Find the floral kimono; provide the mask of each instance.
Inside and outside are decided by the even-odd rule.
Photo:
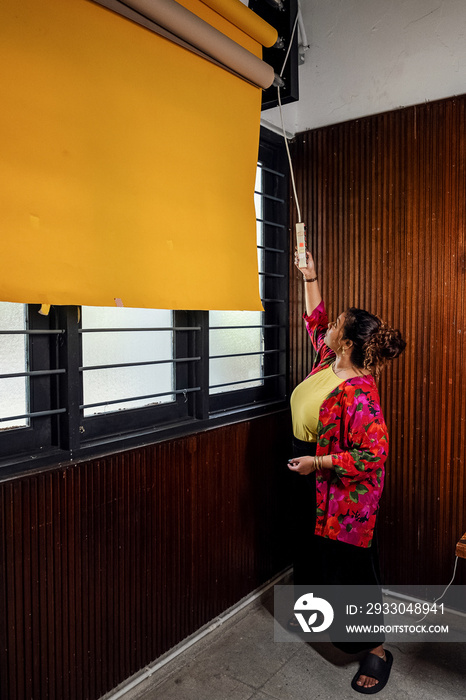
[[[384,481],[384,465],[388,452],[388,434],[381,408],[378,391],[372,374],[343,380],[327,397],[320,407],[318,428],[317,455],[332,455],[333,468],[316,470],[317,516],[315,534],[361,547],[370,547]],[[317,354],[315,366],[309,376],[329,366],[335,359],[335,353],[325,345],[324,338],[328,325],[328,318],[322,301],[310,316],[304,315],[307,329]]]

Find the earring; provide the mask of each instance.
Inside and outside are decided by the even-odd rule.
[[[346,351],[346,349],[344,346],[342,350],[342,355],[345,355]]]

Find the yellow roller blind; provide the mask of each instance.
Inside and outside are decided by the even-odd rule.
[[[0,224],[2,232],[0,300],[50,304],[114,305],[120,299],[125,306],[182,309],[260,309],[253,196],[258,145],[261,91],[202,58],[87,0],[22,0],[3,0],[0,6],[0,76],[2,107],[0,114]],[[260,56],[260,47],[245,33],[243,46]],[[240,29],[229,25],[236,41]],[[206,13],[218,14],[200,3]]]

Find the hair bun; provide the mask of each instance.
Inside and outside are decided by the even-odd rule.
[[[378,316],[361,309],[350,307],[347,311],[343,331],[343,338],[351,340],[353,344],[351,356],[351,361],[355,366],[367,369],[377,377],[386,362],[397,357],[402,353],[406,346],[399,330],[389,328]]]
[[[406,346],[406,343],[403,339],[399,330],[386,327],[386,324],[383,323],[375,334],[374,343],[378,350],[378,354],[383,358],[387,360],[391,360],[397,358],[402,353]]]

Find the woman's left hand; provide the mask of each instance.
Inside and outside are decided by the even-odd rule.
[[[307,475],[315,471],[315,458],[312,456],[304,456],[290,459],[288,463],[288,468],[292,471],[296,472],[302,475]]]

